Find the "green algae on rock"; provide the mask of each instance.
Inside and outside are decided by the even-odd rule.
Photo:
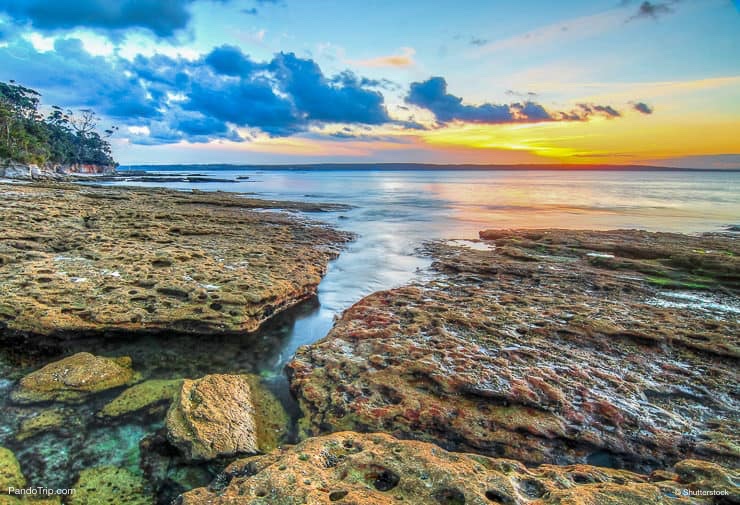
[[[125,469],[107,466],[83,470],[74,486],[75,492],[67,498],[67,505],[116,505],[120,504],[133,505],[153,505],[155,499],[148,489],[146,481],[141,477]]]
[[[343,432],[308,439],[295,446],[279,449],[269,454],[241,459],[234,462],[207,488],[199,488],[181,495],[180,505],[206,505],[247,504],[258,505],[351,503],[357,505],[378,505],[398,502],[411,505],[460,504],[469,505],[563,505],[712,504],[713,497],[683,497],[678,490],[689,489],[694,491],[713,490],[718,479],[725,483],[738,478],[738,472],[700,461],[683,461],[680,465],[694,470],[678,474],[667,472],[654,475],[642,475],[626,471],[583,465],[526,467],[519,462],[465,453],[452,453],[428,443],[397,439],[387,434]],[[708,470],[714,479],[701,478]]]
[[[66,423],[68,418],[68,413],[63,409],[54,408],[50,409],[45,409],[37,413],[32,417],[23,420],[21,424],[18,432],[15,437],[17,441],[22,441],[41,433],[58,429]]]
[[[9,487],[22,488],[26,485],[26,480],[22,473],[20,465],[13,452],[6,448],[0,446],[0,493],[6,493]]]
[[[281,408],[277,411],[277,400],[272,398],[270,393],[261,389],[255,379],[247,375],[212,374],[196,380],[185,380],[178,395],[168,411],[166,422],[168,439],[190,460],[208,460],[241,454],[252,454],[271,449],[276,445],[280,435],[279,428],[275,423],[284,420],[283,433],[287,430],[287,417]],[[265,408],[266,412],[262,413],[260,408]]]
[[[142,411],[152,413],[159,408],[166,409],[179,391],[183,381],[179,379],[164,380],[158,379],[152,379],[134,385],[124,391],[101,409],[97,416],[104,418],[110,418],[133,414]]]
[[[87,397],[93,394],[130,383],[135,379],[130,357],[122,357],[112,358],[96,356],[85,352],[81,352],[49,364],[34,372],[22,378],[10,395],[13,402],[24,404],[53,401],[71,403],[80,403]]]
[[[291,387],[306,417],[302,421],[304,436],[344,430],[388,432],[397,436],[433,442],[450,449],[507,457],[530,463],[589,463],[643,470],[668,467],[684,458],[703,458],[735,466],[740,462],[736,391],[740,335],[738,289],[740,249],[735,238],[716,235],[695,237],[634,231],[592,232],[556,230],[508,230],[482,233],[489,247],[479,250],[447,244],[430,245],[436,275],[415,285],[370,295],[348,309],[325,339],[300,349],[289,366]],[[705,277],[712,290],[691,295],[712,301],[694,308],[666,302],[685,292],[666,291],[646,279],[657,272],[674,279]]]
[[[104,336],[106,330],[162,330],[203,334],[252,331],[272,315],[315,294],[328,262],[350,235],[283,213],[260,212],[256,210],[286,208],[316,210],[315,204],[263,201],[224,193],[186,192],[140,188],[109,188],[69,185],[0,185],[4,213],[0,222],[0,285],[4,294],[0,304],[0,336],[17,339],[35,335],[69,337],[89,331]]]

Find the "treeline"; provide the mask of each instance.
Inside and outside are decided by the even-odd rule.
[[[96,130],[96,115],[92,110],[84,109],[76,113],[54,106],[46,117],[38,110],[40,95],[37,91],[18,85],[13,80],[8,83],[0,82],[0,161],[12,161],[21,163],[50,164],[81,164],[114,165],[110,145],[107,139],[113,134],[115,129],[107,129],[102,136]]]

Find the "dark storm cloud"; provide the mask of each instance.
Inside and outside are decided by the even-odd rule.
[[[87,28],[118,32],[134,28],[146,29],[161,37],[170,37],[187,26],[190,20],[189,7],[195,0],[66,0],[0,0],[0,12],[5,13],[18,24],[30,24],[36,29],[46,31],[65,30],[77,28]]]
[[[635,102],[637,103],[633,103],[633,109],[643,114],[649,115],[653,113],[654,109],[649,105],[643,102]]]

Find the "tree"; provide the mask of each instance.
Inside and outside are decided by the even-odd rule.
[[[7,160],[25,163],[57,163],[61,164],[84,163],[107,165],[115,165],[108,140],[115,132],[116,127],[105,130],[102,137],[97,131],[97,115],[90,109],[83,109],[76,114],[69,110],[65,111],[57,106],[52,106],[51,111],[45,119],[39,112],[40,94],[34,90],[16,84],[12,80],[8,83],[0,82],[0,160]]]

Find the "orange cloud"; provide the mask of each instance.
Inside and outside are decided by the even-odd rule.
[[[382,56],[374,58],[361,60],[347,60],[348,63],[361,67],[409,67],[415,64],[413,57],[415,55],[415,51],[413,48],[405,47],[401,49],[401,54]]]

